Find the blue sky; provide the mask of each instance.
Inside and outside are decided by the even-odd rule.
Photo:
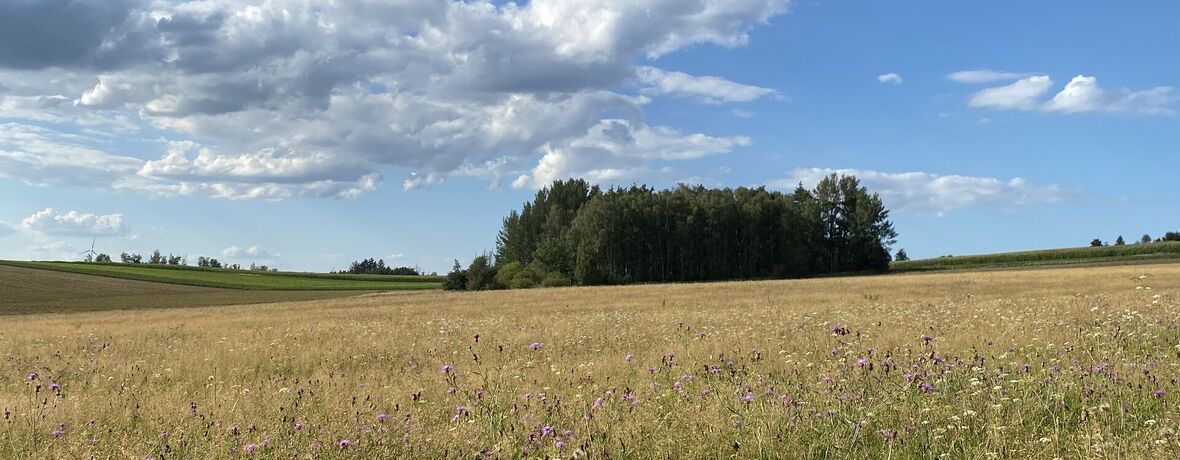
[[[1083,245],[1095,237],[1111,240],[1180,229],[1175,217],[1180,139],[1176,109],[1180,4],[1173,2],[955,2],[556,0],[523,4],[422,1],[329,3],[285,0],[238,8],[234,1],[74,2],[52,0],[11,3],[0,27],[0,259],[72,259],[97,235],[99,252],[168,252],[299,270],[329,270],[366,256],[442,272],[451,262],[493,249],[500,218],[552,178],[585,177],[604,185],[642,183],[669,187],[677,182],[785,188],[836,171],[856,174],[891,207],[901,246],[916,257]]]

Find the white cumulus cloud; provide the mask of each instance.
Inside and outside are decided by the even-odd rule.
[[[546,145],[544,153],[536,167],[516,178],[512,185],[516,188],[539,188],[549,185],[552,181],[572,177],[581,177],[596,183],[619,183],[631,181],[654,172],[648,167],[653,163],[688,160],[727,153],[739,146],[749,145],[750,141],[747,137],[713,137],[701,134],[685,135],[670,128],[652,127],[624,120],[616,119],[602,121],[582,137],[568,141]]]
[[[23,219],[21,223],[21,229],[45,235],[72,236],[115,236],[124,235],[129,231],[123,219],[123,214],[119,213],[102,215],[90,213],[84,213],[72,210],[64,213],[58,212],[51,208],[47,208]]]
[[[1099,87],[1096,77],[1079,75],[1075,77],[1043,107],[1044,111],[1071,113],[1103,111],[1154,115],[1174,113],[1168,106],[1173,99],[1172,87],[1158,87],[1143,91],[1133,91],[1126,89],[1109,90]]]
[[[648,61],[695,45],[734,47],[747,44],[750,30],[787,11],[789,0],[536,0],[528,2],[429,0],[319,2],[306,0],[113,0],[109,2],[17,2],[0,22],[49,24],[32,36],[20,36],[20,29],[0,28],[0,87],[5,88],[0,113],[12,130],[32,134],[19,139],[0,139],[0,175],[38,185],[229,198],[352,197],[377,188],[388,170],[407,171],[403,186],[410,188],[442,182],[447,176],[482,173],[490,163],[499,171],[528,171],[550,149],[590,136],[606,119],[627,118],[636,132],[676,133],[692,144],[710,135],[643,123],[643,106],[652,96],[679,95],[719,102],[743,102],[774,94],[774,90],[736,83],[719,76],[695,76],[643,66]],[[122,152],[110,133],[164,133],[155,153]],[[637,73],[651,77],[646,96],[626,94]],[[657,156],[654,152],[635,152],[638,158]]]
[[[641,83],[648,85],[642,90],[647,94],[666,94],[693,97],[704,102],[714,104],[726,102],[748,102],[776,94],[775,90],[761,87],[737,83],[718,76],[694,76],[681,72],[667,71],[645,65],[637,70],[637,77]]]
[[[1038,108],[1041,104],[1041,99],[1050,89],[1053,83],[1049,76],[1033,76],[1016,81],[1008,85],[980,90],[971,96],[968,103],[972,107],[999,109],[1015,109],[1032,110]]]
[[[810,188],[824,178],[832,174],[856,176],[871,192],[879,193],[886,205],[893,209],[910,212],[943,214],[971,206],[987,204],[1006,206],[1058,203],[1067,199],[1068,194],[1055,185],[1043,186],[1034,185],[1019,177],[1008,179],[914,172],[894,173],[854,169],[803,168],[793,170],[787,177],[774,183],[777,187],[789,188],[801,183]]]
[[[233,245],[222,250],[222,256],[226,258],[247,258],[260,259],[264,260],[269,259],[278,258],[281,254],[273,254],[254,245],[242,248],[244,247]]]
[[[903,84],[903,78],[897,73],[885,73],[877,76],[878,81],[882,83],[893,84]]]

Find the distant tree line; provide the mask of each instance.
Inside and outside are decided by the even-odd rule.
[[[1154,239],[1148,234],[1144,234],[1135,244],[1145,244],[1165,242],[1180,242],[1180,232],[1167,232],[1164,236]],[[1090,243],[1090,247],[1096,247],[1109,246],[1110,244],[1098,238],[1094,238]],[[1114,243],[1115,246],[1121,246],[1127,244],[1121,234],[1116,239]]]
[[[188,266],[188,261],[186,257],[172,254],[164,255],[158,250],[154,250],[146,261],[147,265],[161,265]],[[199,256],[196,261],[196,266],[204,268],[223,268],[233,270],[242,270],[241,264],[224,264],[216,258],[203,256]],[[123,252],[120,256],[120,262],[127,264],[145,264],[142,254]],[[252,263],[248,270],[257,271],[277,271],[277,269],[264,265],[260,265]],[[94,258],[93,262],[112,263],[110,255],[100,253]]]
[[[421,274],[417,268],[407,267],[397,267],[387,266],[382,258],[377,260],[370,258],[359,261],[352,262],[348,270],[341,273],[356,274],[393,275],[409,275],[416,276]]]
[[[897,238],[887,210],[878,195],[869,192],[855,177],[830,175],[809,190],[800,185],[790,194],[758,188],[715,189],[682,185],[666,191],[640,186],[603,190],[583,180],[558,181],[536,193],[535,198],[507,216],[498,235],[495,254],[478,255],[465,269],[457,261],[445,284],[445,288],[473,290],[543,286],[619,284],[641,282],[670,282],[797,277],[829,273],[886,269],[891,259],[889,248]]]

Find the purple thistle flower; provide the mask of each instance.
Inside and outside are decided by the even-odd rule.
[[[1158,390],[1153,391],[1153,395],[1157,397],[1158,398],[1163,398],[1166,394],[1165,390],[1161,389],[1156,389]]]
[[[859,358],[856,362],[856,366],[864,368],[867,363],[867,359],[863,358]]]
[[[165,431],[160,433],[159,438],[164,441],[165,441],[169,438],[170,434],[169,432]]]
[[[555,429],[551,426],[546,426],[542,427],[541,433],[542,437],[545,437],[553,434]]]
[[[293,425],[293,429],[296,431],[300,431],[302,430],[304,426],[303,424],[298,422],[294,422]]]
[[[191,402],[190,405],[190,416],[195,418],[198,414],[197,409],[195,402]]]
[[[912,373],[907,373],[903,375],[903,377],[904,379],[911,382],[915,379],[915,375]]]
[[[259,446],[256,444],[251,444],[246,444],[244,447],[244,451],[248,454],[252,454],[257,450]]]
[[[754,400],[754,396],[752,392],[746,392],[741,398],[742,401],[746,403],[750,403]]]
[[[57,383],[53,383],[48,386],[49,390],[56,392],[60,392],[60,387]]]
[[[51,434],[52,436],[57,437],[63,436],[65,433],[66,428],[66,424],[67,423],[63,422],[59,424],[58,428],[54,430]]]
[[[598,409],[602,407],[605,401],[603,397],[599,397],[593,402],[592,407],[594,409]]]
[[[380,422],[384,422],[387,418],[387,414],[384,412],[378,412],[375,417],[376,421]]]
[[[631,362],[634,360],[634,356],[632,354],[628,353],[625,357],[625,359],[627,362]]]
[[[528,347],[532,350],[539,350],[542,348],[542,344],[538,342],[534,342]]]
[[[922,334],[920,338],[924,343],[928,344],[935,339],[931,336],[926,334]]]
[[[930,393],[935,391],[935,389],[931,384],[923,382],[920,386],[921,391],[923,392]]]
[[[341,439],[338,443],[338,445],[342,448],[348,448],[353,443],[348,439]]]
[[[558,438],[555,442],[555,447],[558,449],[563,449],[566,445],[564,441],[562,439]]]
[[[38,379],[38,374],[34,372],[30,372],[27,377],[29,381],[34,381]]]
[[[441,368],[441,372],[444,374],[449,374],[453,372],[454,368],[452,364],[446,363],[448,364],[444,364]]]

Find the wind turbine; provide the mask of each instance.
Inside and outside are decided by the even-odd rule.
[[[94,250],[95,242],[97,237],[92,237],[92,244],[89,250],[81,252],[79,255],[85,255],[85,262],[93,262],[94,258],[97,253]]]

